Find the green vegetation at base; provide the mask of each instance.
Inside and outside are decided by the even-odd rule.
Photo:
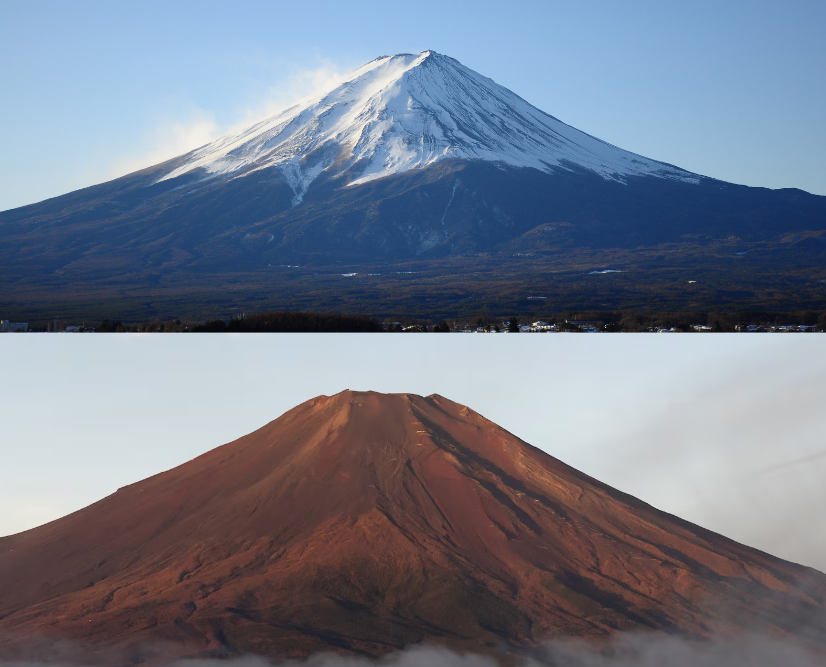
[[[144,333],[168,333],[189,331],[190,327],[182,323],[181,319],[177,319],[166,321],[160,321],[146,322],[138,324],[125,324],[119,321],[111,321],[105,318],[98,326],[94,328],[94,331],[100,333],[119,333],[123,332]]]
[[[345,315],[326,313],[296,312],[270,312],[254,315],[238,317],[227,322],[220,320],[214,320],[192,328],[193,332],[332,332],[338,333],[355,332],[361,333],[384,331],[378,319],[362,315]]]
[[[588,310],[553,312],[535,311],[519,317],[513,316],[506,320],[500,315],[480,313],[468,318],[448,320],[451,331],[464,331],[469,330],[491,332],[506,330],[510,332],[524,331],[539,323],[539,330],[553,331],[638,332],[661,331],[686,332],[709,332],[782,331],[789,327],[805,327],[805,331],[826,331],[826,311],[781,311],[775,312],[753,311],[731,312],[702,311],[694,312],[648,312],[613,310]]]
[[[535,257],[473,256],[430,261],[417,260],[389,265],[274,266],[242,273],[191,275],[183,272],[160,278],[149,287],[139,287],[123,281],[100,288],[74,288],[57,274],[47,289],[35,289],[23,281],[0,284],[0,319],[29,323],[29,327],[43,330],[56,319],[77,326],[101,322],[105,318],[128,324],[182,321],[192,326],[219,319],[227,321],[238,313],[296,312],[357,314],[403,322],[412,316],[431,323],[460,321],[475,323],[480,312],[498,324],[515,315],[522,324],[568,312],[593,311],[658,317],[662,314],[737,313],[748,311],[766,314],[808,311],[826,312],[826,264],[816,256],[807,263],[790,258],[768,272],[756,254],[735,255],[734,248],[721,247],[700,256],[687,251],[683,254],[664,248],[641,253],[621,249],[551,253]],[[602,267],[609,267],[617,273],[600,273]]]
[[[140,322],[105,318],[95,326],[87,326],[93,319],[88,315],[36,322],[19,319],[10,322],[25,322],[30,332],[168,333],[181,332],[447,332],[617,332],[757,332],[826,331],[826,310],[793,310],[783,311],[743,310],[735,312],[716,311],[610,310],[606,309],[554,311],[539,309],[515,313],[492,308],[453,317],[396,315],[384,316],[356,312],[340,313],[288,310],[272,310],[250,315],[239,313],[214,319],[191,317],[156,318]],[[0,332],[5,325],[6,319],[0,317]]]
[[[814,311],[774,312],[747,311],[736,313],[706,312],[665,312],[643,313],[632,311],[566,311],[554,313],[533,312],[521,319],[514,315],[508,318],[481,313],[468,318],[445,319],[440,321],[407,317],[381,319],[364,315],[278,311],[249,315],[240,314],[231,319],[184,323],[179,319],[131,324],[105,319],[93,330],[97,332],[136,332],[147,333],[194,332],[217,333],[244,332],[331,332],[488,332],[492,333],[533,331],[540,332],[697,332],[826,331],[826,312]]]

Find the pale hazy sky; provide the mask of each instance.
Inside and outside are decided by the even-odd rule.
[[[795,187],[826,195],[826,124],[822,123],[826,100],[826,4],[821,0],[744,0],[676,2],[649,0],[563,2],[559,0],[461,1],[426,0],[392,5],[382,0],[279,2],[267,0],[118,0],[28,0],[0,0],[0,210],[23,205],[116,177],[188,151],[330,81],[331,77],[382,55],[432,49],[451,56],[519,94],[535,106],[584,131],[623,148],[709,176],[754,186]]]
[[[530,335],[514,337],[399,335],[9,335],[0,336],[0,425],[0,536],[25,530],[85,506],[128,484],[169,468],[256,429],[310,397],[350,389],[439,394],[468,405],[530,443],[585,472],[658,507],[766,551],[826,571],[826,401],[826,335]]]

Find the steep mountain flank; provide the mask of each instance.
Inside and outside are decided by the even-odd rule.
[[[133,648],[159,641],[170,642],[171,655],[248,653],[294,657],[325,649],[375,655],[425,640],[479,651],[501,646],[527,647],[556,636],[605,637],[619,630],[634,629],[703,637],[748,630],[793,637],[824,646],[826,575],[746,547],[653,508],[580,473],[524,442],[467,408],[442,397],[348,391],[308,401],[257,431],[179,467],[130,486],[89,507],[45,526],[0,540],[0,655],[11,655],[27,642],[68,638],[84,646]]]

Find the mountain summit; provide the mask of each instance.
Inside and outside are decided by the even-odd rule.
[[[557,636],[603,637],[628,629],[703,637],[751,631],[786,635],[825,648],[826,575],[754,550],[667,514],[584,475],[526,443],[470,409],[441,397],[347,391],[307,401],[255,432],[178,467],[122,489],[90,507],[36,529],[0,539],[0,656],[11,656],[28,641],[36,641],[70,639],[85,646],[133,649],[160,639],[170,643],[169,655],[225,655],[244,652],[277,656],[297,656],[328,649],[375,655],[425,640],[478,651],[498,646],[528,647]]]
[[[212,175],[242,174],[273,166],[281,167],[295,193],[294,204],[300,203],[309,185],[322,172],[331,170],[334,175],[350,172],[347,182],[350,186],[406,171],[426,167],[444,159],[481,160],[519,167],[530,167],[550,172],[556,169],[584,168],[605,178],[622,181],[626,176],[654,176],[698,183],[698,176],[617,148],[577,130],[535,108],[514,93],[448,57],[431,51],[378,58],[351,73],[342,84],[232,136],[226,136],[187,155],[182,163],[162,178],[167,180],[200,168]]]

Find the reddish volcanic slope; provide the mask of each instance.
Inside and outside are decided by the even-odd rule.
[[[621,629],[648,629],[702,636],[750,629],[823,641],[826,575],[770,556],[668,515],[582,474],[525,443],[473,411],[441,397],[347,392],[306,402],[257,431],[179,467],[123,489],[85,509],[34,530],[0,539],[0,656],[36,638],[68,638],[86,646],[130,647],[165,640],[181,655],[245,652],[286,656],[326,649],[378,654],[419,641],[441,642],[457,647],[528,646],[557,635],[604,636]]]

